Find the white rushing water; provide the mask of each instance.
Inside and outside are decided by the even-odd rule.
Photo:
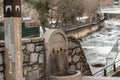
[[[92,71],[92,73],[94,73],[103,68],[105,67],[98,67],[100,68],[94,67],[91,66],[91,65],[95,63],[106,64],[106,58],[109,53],[111,50],[113,46],[118,39],[120,39],[120,20],[112,19],[110,20],[108,20],[104,22],[104,29],[103,27],[100,31],[93,33],[90,35],[84,38],[82,44],[81,42],[83,49],[84,47],[85,54],[87,58],[89,65],[90,63],[90,67]],[[117,60],[120,59],[120,57],[118,54]]]

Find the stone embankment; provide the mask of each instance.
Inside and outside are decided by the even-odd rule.
[[[85,37],[86,36],[94,32],[99,30],[103,27],[103,23],[104,19],[102,20],[101,20],[97,22],[93,22],[85,25],[79,26],[74,26],[70,28],[66,29],[65,28],[65,33],[68,35],[73,36],[78,39],[79,38]]]

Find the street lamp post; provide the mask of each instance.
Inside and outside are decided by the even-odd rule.
[[[21,0],[4,0],[4,17],[5,21],[4,21],[5,37],[5,76],[6,80],[23,80],[23,68],[22,64],[23,60],[21,46]]]

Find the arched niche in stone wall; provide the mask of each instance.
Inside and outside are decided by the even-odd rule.
[[[54,29],[53,29],[46,31],[46,33],[44,34],[45,44],[45,49],[46,53],[45,51],[46,55],[45,53],[46,57],[45,59],[46,65],[46,71],[47,75],[63,75],[67,74],[68,70],[68,41],[66,36],[62,30]]]

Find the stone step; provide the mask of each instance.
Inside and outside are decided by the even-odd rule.
[[[84,75],[83,80],[120,80],[120,77],[103,77],[91,76],[85,76]]]

